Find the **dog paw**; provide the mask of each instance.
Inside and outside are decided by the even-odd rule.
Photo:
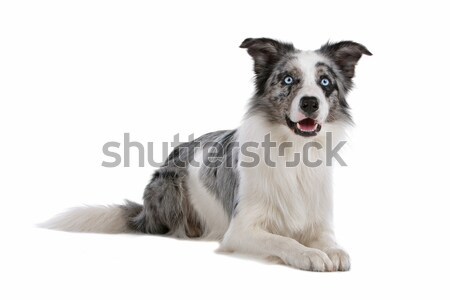
[[[319,250],[315,249],[312,249],[290,255],[286,260],[285,258],[285,263],[295,268],[296,268],[308,271],[315,271],[319,272],[332,271],[333,269],[333,264],[327,254]]]
[[[350,268],[350,258],[348,254],[343,250],[338,248],[329,248],[331,249],[326,249],[325,252],[327,254],[333,265],[333,271],[348,271]]]

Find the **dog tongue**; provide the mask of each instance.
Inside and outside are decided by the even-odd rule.
[[[301,130],[302,131],[306,131],[311,132],[315,130],[317,126],[316,122],[312,119],[311,118],[307,118],[297,123],[297,128]]]

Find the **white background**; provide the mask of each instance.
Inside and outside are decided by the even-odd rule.
[[[241,1],[235,4],[191,1],[87,1],[2,1],[0,5],[0,80],[1,176],[0,299],[211,299],[267,299],[360,299],[407,298],[448,299],[449,241],[448,149],[449,145],[449,77],[448,10],[443,3],[432,1],[382,4],[378,1]],[[356,124],[349,147],[343,155],[349,166],[335,171],[335,214],[337,237],[352,256],[352,270],[347,273],[312,273],[214,253],[218,243],[181,241],[153,236],[74,234],[36,229],[34,225],[69,207],[85,204],[121,203],[124,198],[140,201],[143,190],[153,171],[152,167],[103,168],[102,145],[109,141],[123,142],[123,133],[130,132],[132,140],[160,145],[178,132],[183,140],[191,133],[198,135],[214,130],[238,127],[252,92],[252,62],[246,52],[238,47],[245,38],[262,36],[291,41],[300,49],[315,49],[328,40],[350,39],[365,44],[374,55],[362,58],[356,70],[356,87],[349,97]]]

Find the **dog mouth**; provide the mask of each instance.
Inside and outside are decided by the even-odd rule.
[[[316,136],[318,132],[320,132],[322,126],[315,120],[311,118],[305,118],[297,122],[295,122],[291,121],[289,117],[286,116],[286,121],[288,126],[294,133],[298,135],[307,137]]]

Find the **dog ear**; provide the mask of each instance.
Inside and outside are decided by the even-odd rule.
[[[357,63],[363,54],[371,56],[372,54],[366,47],[361,44],[350,41],[343,41],[336,43],[328,43],[322,46],[319,51],[333,60],[347,79],[350,80],[354,77],[355,71],[355,67]]]
[[[296,51],[293,45],[289,43],[285,43],[277,41],[272,39],[266,38],[247,38],[241,43],[240,48],[245,48],[254,61],[254,70],[257,75],[265,71],[276,64],[280,59],[283,55],[289,52]]]

